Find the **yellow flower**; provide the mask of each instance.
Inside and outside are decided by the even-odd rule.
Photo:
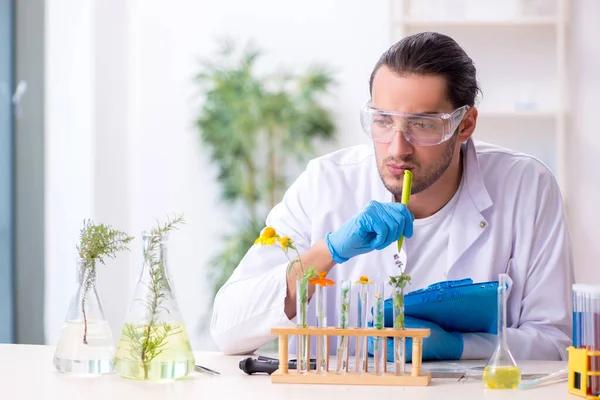
[[[368,278],[367,276],[361,276],[359,280],[354,283],[359,284],[372,284],[372,283]]]
[[[273,238],[277,236],[277,234],[274,228],[270,227],[266,227],[263,231],[261,236],[262,236],[265,238]]]
[[[280,237],[279,236],[276,232],[274,228],[270,227],[266,227],[262,232],[260,236],[260,237],[255,240],[254,244],[259,244],[259,242],[262,246],[267,245],[273,245],[276,243],[276,239]]]
[[[284,251],[290,262],[288,265],[287,272],[289,274],[295,264],[300,264],[301,275],[297,271],[293,271],[300,277],[310,279],[317,275],[313,267],[305,270],[302,260],[291,238],[287,236],[280,236],[273,227],[267,226],[262,230],[260,236],[254,241],[254,245],[259,244],[262,246],[269,245],[275,245],[279,242],[279,247]],[[288,252],[289,249],[294,250],[298,256],[298,259],[293,260],[289,257]],[[333,281],[323,278],[320,282],[325,285],[332,285]]]
[[[259,243],[264,246],[265,245],[271,245],[275,244],[276,240],[275,238],[266,238],[262,237],[256,240],[255,243]]]
[[[287,237],[282,237],[278,239],[280,244],[281,244],[283,250],[286,250],[292,246],[292,241],[289,237],[285,236]]]

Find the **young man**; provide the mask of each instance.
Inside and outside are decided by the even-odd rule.
[[[385,52],[375,66],[370,81],[371,98],[362,111],[363,127],[373,142],[373,146],[358,146],[340,150],[311,161],[267,218],[266,225],[295,241],[304,264],[309,264],[335,281],[354,280],[365,274],[373,280],[384,280],[399,273],[393,262],[397,239],[403,234],[406,270],[413,280],[407,292],[441,281],[470,278],[475,282],[496,281],[500,273],[507,273],[511,281],[507,311],[508,343],[517,359],[566,359],[566,349],[571,339],[571,286],[574,280],[571,244],[560,192],[556,180],[544,165],[530,156],[487,144],[474,142],[472,138],[478,115],[474,100],[479,90],[473,62],[455,41],[441,34],[428,32],[406,37]],[[227,283],[221,288],[215,299],[211,331],[219,348],[228,355],[251,352],[272,340],[271,327],[294,325],[296,293],[295,274],[285,274],[289,261],[280,248],[255,245],[249,251]],[[430,327],[432,335],[423,342],[423,359],[489,358],[495,348],[495,336],[487,333],[446,332],[437,325],[407,317],[406,327]],[[408,208],[400,203],[405,168],[413,173],[412,193]],[[330,325],[337,323],[337,300],[334,287],[329,293],[328,316]]]

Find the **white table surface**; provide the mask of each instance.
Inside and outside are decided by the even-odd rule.
[[[227,356],[214,352],[195,352],[196,363],[220,372],[221,376],[211,376],[195,372],[184,380],[162,383],[127,380],[114,374],[90,378],[74,377],[56,372],[52,363],[54,348],[49,346],[0,344],[0,399],[41,399],[80,400],[102,399],[107,400],[126,399],[130,400],[137,399],[151,400],[158,399],[206,399],[211,398],[244,400],[263,399],[317,399],[317,395],[324,399],[364,400],[373,398],[394,399],[433,399],[437,400],[470,399],[580,399],[576,396],[568,394],[566,382],[525,390],[508,391],[504,390],[485,390],[482,381],[470,378],[465,383],[458,383],[456,379],[433,379],[429,387],[404,387],[272,384],[268,375],[246,375],[237,367],[242,356]],[[547,373],[566,368],[566,362],[519,362],[524,373]]]

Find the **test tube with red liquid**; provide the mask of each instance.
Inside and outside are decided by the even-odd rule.
[[[576,284],[573,287],[573,347],[586,349],[591,353],[588,359],[588,369],[592,372],[600,372],[600,339],[600,285]],[[600,396],[600,376],[588,376],[587,386],[588,390],[588,395],[595,396]]]

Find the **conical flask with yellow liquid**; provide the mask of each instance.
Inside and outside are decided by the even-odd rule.
[[[194,357],[186,328],[181,315],[173,289],[173,283],[167,267],[167,235],[181,220],[181,216],[148,232],[142,232],[143,246],[143,256],[142,269],[117,347],[115,359],[115,371],[124,378],[155,381],[179,379],[186,377],[194,368]]]
[[[499,274],[498,297],[498,322],[497,345],[495,350],[484,369],[482,378],[486,388],[493,389],[514,389],[521,383],[521,372],[510,351],[508,344],[506,333],[506,312],[507,290],[507,274]]]

